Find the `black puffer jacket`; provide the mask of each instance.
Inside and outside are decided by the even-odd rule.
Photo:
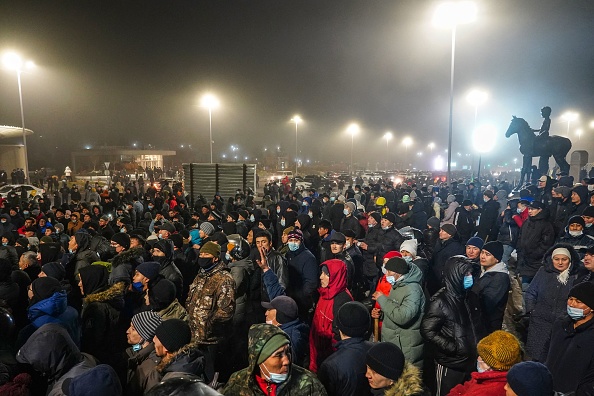
[[[128,284],[130,283],[135,271],[135,268],[140,264],[144,262],[144,247],[136,247],[122,252],[111,259],[112,269],[109,279],[109,284],[112,285],[118,282],[124,281]]]
[[[380,247],[376,253],[376,259],[380,268],[383,263],[383,257],[387,252],[395,250],[399,252],[400,246],[405,239],[401,233],[395,228],[392,227],[384,231],[383,228],[379,239],[380,243]]]
[[[472,273],[472,263],[464,256],[458,255],[451,258],[446,262],[443,273],[445,287],[439,290],[430,300],[427,311],[421,323],[421,333],[426,342],[433,344],[436,350],[435,358],[438,363],[446,367],[459,371],[470,372],[475,368],[477,353],[476,349],[477,339],[469,307],[466,300],[466,292],[463,287],[463,279],[466,273]]]
[[[183,276],[177,267],[174,262],[174,248],[173,243],[169,240],[160,240],[154,247],[162,251],[166,255],[163,257],[157,257],[153,256],[153,260],[159,262],[161,268],[159,274],[173,283],[176,287],[176,297],[181,301],[183,290]]]
[[[457,235],[444,241],[438,240],[434,249],[433,256],[431,263],[431,270],[427,278],[427,287],[430,294],[433,294],[443,286],[443,273],[446,261],[456,255],[463,255],[465,252],[465,248],[459,241]]]
[[[527,219],[522,226],[517,246],[519,258],[518,269],[521,276],[534,276],[542,264],[542,260],[546,252],[555,243],[555,235],[553,226],[548,219],[549,214],[547,209],[543,209],[540,213]]]
[[[496,240],[498,232],[497,222],[497,218],[499,213],[499,203],[492,199],[484,203],[482,208],[480,220],[479,224],[477,227],[477,236],[481,237],[485,241],[489,240],[490,241]]]
[[[364,241],[367,245],[367,250],[361,249],[364,259],[363,275],[367,277],[375,277],[378,273],[378,267],[375,262],[382,262],[384,257],[375,257],[381,248],[381,240],[382,230],[378,223],[376,226],[368,228]]]

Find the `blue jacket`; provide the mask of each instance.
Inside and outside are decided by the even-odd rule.
[[[300,315],[306,314],[317,299],[317,290],[319,283],[319,268],[315,256],[301,243],[299,247],[296,251],[290,251],[286,254],[289,270],[289,286],[288,295],[294,299],[298,305],[299,309]]]
[[[39,328],[45,324],[50,323],[56,323],[62,325],[68,332],[75,344],[80,345],[80,326],[78,318],[78,313],[74,308],[67,305],[67,293],[64,291],[54,293],[51,297],[40,301],[28,308],[28,317],[31,323],[23,328],[19,333],[17,341],[17,347],[22,346],[33,333]]]
[[[281,325],[279,328],[285,332],[290,337],[293,360],[293,363],[303,367],[304,362],[309,346],[309,326],[298,318],[292,321]]]
[[[318,377],[326,389],[329,396],[336,395],[366,395],[370,393],[370,389],[368,381],[366,377],[366,354],[373,344],[361,338],[356,337],[339,341],[336,345],[337,350],[323,362],[318,372]]]

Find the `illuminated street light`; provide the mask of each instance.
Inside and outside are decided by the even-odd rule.
[[[405,152],[405,166],[408,166],[408,149],[411,144],[412,146],[413,141],[412,138],[407,136],[403,139],[402,143],[405,147],[406,151]]]
[[[591,127],[589,128],[594,128],[594,120],[592,121],[591,121],[589,125]]]
[[[568,111],[563,114],[562,114],[561,118],[565,121],[567,121],[567,131],[566,135],[569,136],[570,123],[578,119],[579,115],[578,113],[570,111]]]
[[[456,2],[444,2],[437,7],[433,16],[433,25],[440,27],[446,27],[451,29],[451,62],[450,85],[449,134],[448,135],[448,159],[447,182],[451,188],[451,150],[453,135],[453,98],[455,63],[455,55],[456,33],[457,26],[463,24],[471,23],[475,21],[477,12],[476,4],[471,1],[458,1]]]
[[[474,149],[479,152],[479,159],[477,179],[478,179],[480,183],[480,177],[482,154],[490,152],[495,146],[496,142],[497,131],[495,127],[490,125],[479,126],[474,132],[472,138]]]
[[[13,52],[8,52],[3,55],[2,61],[5,67],[8,69],[16,71],[19,94],[22,127],[24,158],[24,166],[25,180],[29,182],[29,176],[28,157],[25,124],[24,115],[23,100],[21,79],[21,75],[24,70],[30,70],[35,68],[35,64],[30,60],[23,62],[22,58],[17,54]]]
[[[208,109],[209,115],[209,125],[210,159],[210,163],[213,164],[213,151],[212,128],[212,109],[216,109],[220,106],[220,102],[213,94],[207,93],[202,96],[201,101],[201,106]]]
[[[583,129],[580,128],[576,130],[576,134],[578,135],[578,140],[581,140],[581,136],[583,133]]]
[[[358,124],[354,123],[351,123],[347,128],[347,132],[350,133],[351,137],[351,152],[350,171],[351,176],[353,173],[353,157],[354,139],[354,135],[360,132],[360,128]]]
[[[298,135],[298,125],[303,121],[301,117],[299,115],[295,115],[290,121],[294,123],[295,123],[295,175],[297,175],[298,165],[297,157],[298,155],[298,143],[297,139]]]
[[[431,152],[432,152],[435,147],[435,144],[432,142],[430,142],[427,147],[429,148]]]
[[[386,165],[385,169],[387,172],[388,168],[389,158],[390,157],[389,150],[389,142],[392,138],[393,136],[392,132],[389,131],[384,134],[384,138],[386,141]]]

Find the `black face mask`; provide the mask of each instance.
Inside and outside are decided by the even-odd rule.
[[[214,264],[214,259],[212,258],[198,258],[198,265],[203,269],[207,269],[213,266]]]

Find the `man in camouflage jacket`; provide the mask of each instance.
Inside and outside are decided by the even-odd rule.
[[[189,290],[186,307],[189,317],[189,322],[193,336],[193,340],[201,344],[217,344],[224,338],[226,326],[233,317],[235,309],[235,283],[233,278],[223,262],[219,260],[221,248],[215,242],[208,242],[201,248],[198,263],[200,269]]]
[[[262,364],[258,364],[259,361],[263,362],[283,347],[290,344],[289,336],[276,326],[267,324],[258,324],[251,326],[248,335],[248,367],[232,374],[222,393],[227,396],[245,396],[274,394],[278,396],[307,396],[311,395],[326,396],[327,392],[314,374],[307,370],[292,363],[291,354],[286,354],[289,360],[287,377],[282,383],[273,383],[265,379],[266,375],[261,368]],[[272,348],[270,344],[275,344]],[[276,349],[278,345],[282,346]]]

